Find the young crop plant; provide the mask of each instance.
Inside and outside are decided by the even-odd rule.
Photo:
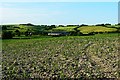
[[[119,77],[118,66],[119,57],[118,54],[118,38],[117,34],[113,34],[109,35],[109,34],[102,35],[98,34],[100,35],[90,36],[78,36],[54,37],[27,39],[19,39],[3,40],[2,53],[2,75],[3,75],[2,79],[15,79],[29,79],[31,78],[36,79],[34,78],[41,79],[54,79],[52,78],[61,79],[83,79],[83,80],[87,79],[91,80],[92,79],[103,79],[107,78],[116,79]]]

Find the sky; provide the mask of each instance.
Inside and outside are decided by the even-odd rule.
[[[1,2],[118,2],[120,0],[1,0]]]
[[[25,23],[42,24],[54,24],[58,25],[77,24],[96,24],[107,23],[114,24],[118,23],[118,2],[1,2],[0,5],[0,20],[1,24],[20,24]]]

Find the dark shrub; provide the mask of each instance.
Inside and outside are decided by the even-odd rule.
[[[94,35],[95,33],[96,32],[91,32],[87,35]]]
[[[32,36],[32,30],[28,29],[24,34],[26,35],[24,36]]]
[[[19,30],[17,30],[15,31],[16,35],[20,36],[20,34],[21,34]]]
[[[3,31],[2,34],[2,39],[12,39],[14,35],[12,32],[13,31]]]
[[[108,23],[104,24],[107,26],[108,24],[108,26],[112,25]]]
[[[85,24],[81,24],[83,25],[80,25],[80,27],[85,26],[89,26]]]
[[[106,25],[104,24],[98,24],[95,26],[102,26],[106,27]]]

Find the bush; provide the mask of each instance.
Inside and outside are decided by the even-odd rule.
[[[13,31],[3,31],[2,34],[2,39],[12,39],[14,35],[12,32]]]
[[[98,24],[95,26],[102,26],[106,27],[106,25],[104,24]]]
[[[32,32],[29,30],[28,30],[25,32],[25,36],[32,36]]]
[[[70,31],[69,34],[71,36],[78,36],[83,35],[83,33],[79,31],[79,32],[74,31]]]
[[[15,31],[16,35],[20,36],[21,34],[19,30],[17,30]]]
[[[80,27],[85,26],[89,26],[85,24],[81,24],[83,25],[80,25]]]

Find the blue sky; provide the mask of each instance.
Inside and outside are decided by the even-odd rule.
[[[94,24],[105,23],[109,23],[113,24],[118,23],[118,3],[116,2],[2,2],[0,6],[0,10],[1,16],[0,20],[2,24],[14,24],[25,23],[42,24],[65,24],[63,25],[70,24]]]
[[[120,0],[1,0],[1,2],[118,2]]]

